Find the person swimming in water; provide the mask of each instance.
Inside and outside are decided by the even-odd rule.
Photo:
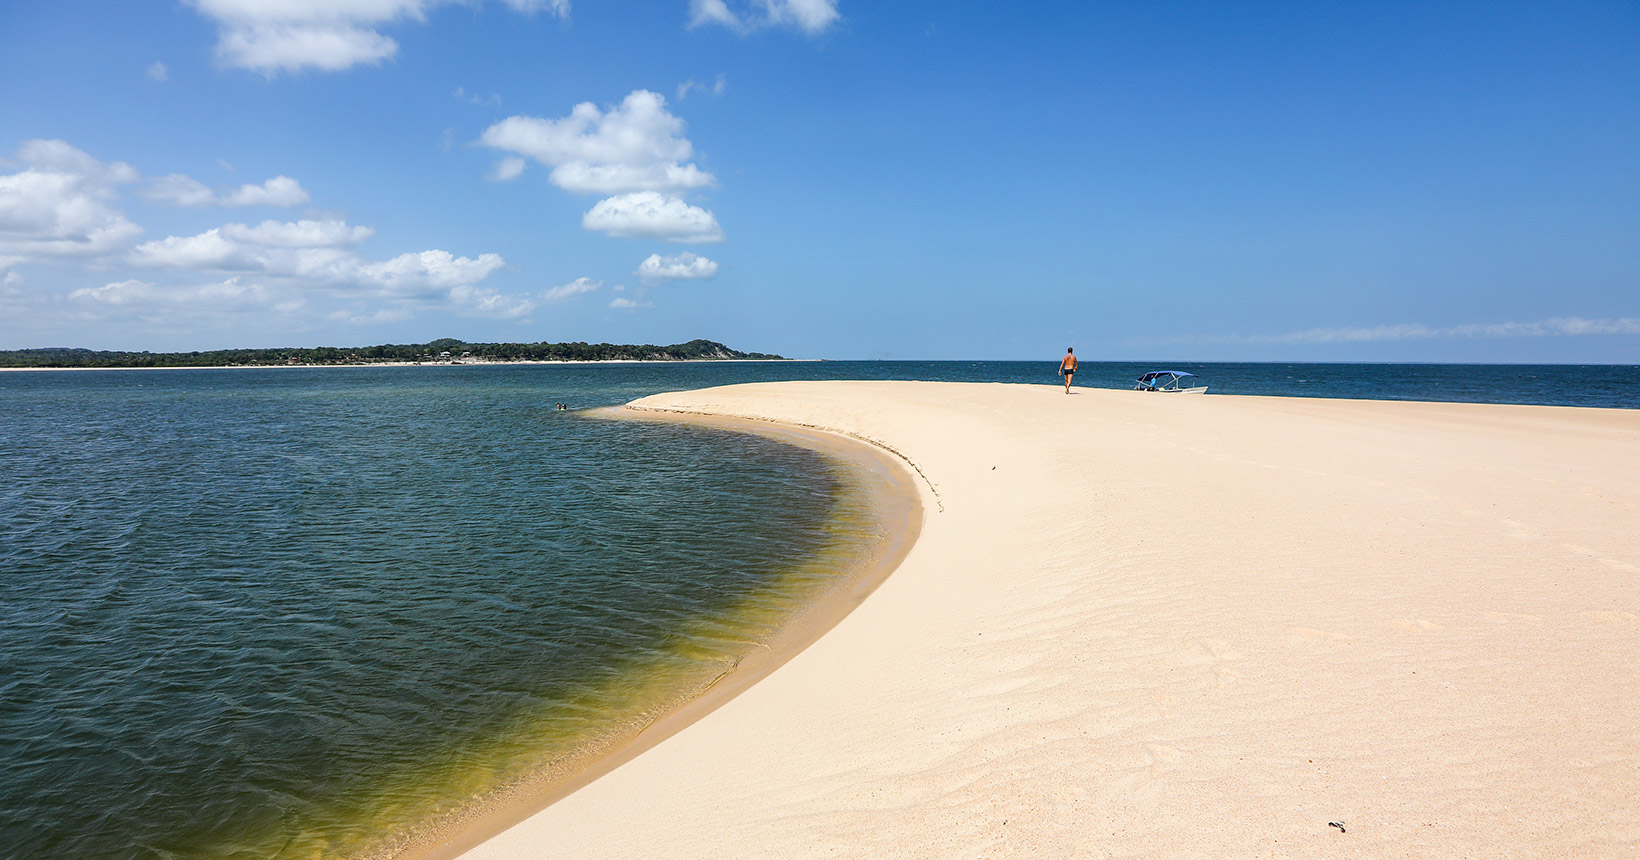
[[[1073,348],[1068,347],[1066,355],[1062,358],[1059,368],[1059,374],[1064,378],[1065,392],[1068,395],[1078,363],[1075,357]]]

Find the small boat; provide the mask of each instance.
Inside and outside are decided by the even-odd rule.
[[[1194,374],[1178,371],[1164,370],[1144,373],[1137,378],[1135,390],[1159,392],[1201,394],[1207,391],[1208,386],[1196,384],[1200,381]]]

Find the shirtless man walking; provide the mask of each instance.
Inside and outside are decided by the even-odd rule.
[[[1067,353],[1062,359],[1059,368],[1059,374],[1063,377],[1065,386],[1065,393],[1068,394],[1071,386],[1074,374],[1077,368],[1077,360],[1074,355],[1074,349],[1067,347]]]

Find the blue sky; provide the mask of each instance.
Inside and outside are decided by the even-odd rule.
[[[471,0],[187,0],[171,3],[60,2],[0,5],[0,348],[51,346],[163,350],[422,341],[445,336],[474,340],[673,342],[699,337],[807,358],[1053,358],[1069,343],[1088,359],[1640,362],[1640,8],[1631,2],[1511,4],[964,3],[833,0]]]

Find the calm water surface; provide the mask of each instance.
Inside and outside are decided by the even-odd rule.
[[[915,379],[1055,383],[1053,358],[1044,362],[902,362],[212,370],[0,374],[0,761],[0,842],[12,856],[93,858],[330,857],[369,851],[642,724],[710,681],[874,537],[872,523],[838,467],[822,456],[749,437],[670,425],[588,420],[552,407],[610,405],[660,391],[766,379]],[[1183,364],[1223,393],[1640,407],[1640,368]],[[1122,388],[1153,365],[1088,363],[1078,384]]]
[[[0,382],[8,436],[0,455],[0,760],[0,855],[24,857],[308,857],[348,855],[530,774],[698,689],[826,576],[825,557],[871,536],[864,516],[850,517],[842,478],[822,456],[756,438],[669,425],[585,420],[551,406],[627,400],[632,374],[579,373],[562,367],[6,374]]]

